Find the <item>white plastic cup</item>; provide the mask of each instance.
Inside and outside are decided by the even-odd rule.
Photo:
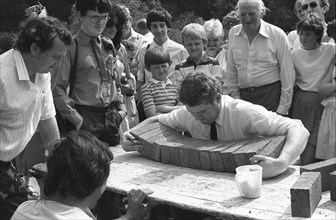
[[[262,177],[262,167],[258,165],[243,165],[245,166],[240,166],[236,168],[236,171],[235,180],[239,193],[241,197],[251,199],[260,197],[261,193]]]

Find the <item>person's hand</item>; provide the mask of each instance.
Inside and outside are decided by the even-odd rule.
[[[120,86],[121,90],[121,93],[124,95],[133,95],[135,92],[136,91],[132,88],[131,87],[129,84],[124,84],[126,85],[121,84]]]
[[[251,164],[256,164],[260,165],[263,169],[262,174],[263,172],[263,179],[267,179],[278,175],[284,172],[289,167],[284,163],[286,162],[279,160],[277,157],[277,159],[270,157],[262,155],[254,155],[254,156],[250,158]]]
[[[153,193],[152,191],[147,189],[143,190],[138,189],[137,191],[133,189],[129,192],[127,196],[128,202],[128,206],[126,214],[127,219],[132,220],[141,220],[145,218],[149,214],[152,207],[156,206],[157,205],[152,203],[144,204],[144,201],[149,194]]]
[[[137,151],[141,152],[143,149],[143,147],[140,141],[136,140],[129,132],[124,132],[122,136],[121,141],[122,148],[126,151]]]

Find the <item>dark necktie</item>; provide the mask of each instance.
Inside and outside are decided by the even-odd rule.
[[[96,36],[95,38],[91,38],[90,42],[91,42],[94,53],[97,60],[97,61],[99,68],[100,75],[103,82],[105,81],[109,81],[108,74],[107,74],[103,59],[102,54],[99,43],[98,42],[99,39]]]
[[[218,140],[217,133],[216,125],[216,121],[211,124],[210,133],[211,140]]]

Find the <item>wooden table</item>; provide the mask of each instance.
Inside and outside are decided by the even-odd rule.
[[[111,148],[115,158],[111,164],[111,172],[107,182],[107,190],[124,194],[134,188],[147,188],[155,192],[147,197],[149,201],[156,201],[164,204],[181,208],[209,214],[214,216],[226,218],[251,219],[295,219],[291,215],[290,189],[299,176],[299,166],[291,166],[286,172],[275,178],[268,180],[263,180],[261,197],[254,199],[245,199],[240,197],[234,181],[234,174],[230,173],[197,170],[159,163],[145,158],[138,152],[124,152],[121,147]],[[330,191],[322,193],[322,198],[311,219],[336,219],[336,202],[330,201]]]

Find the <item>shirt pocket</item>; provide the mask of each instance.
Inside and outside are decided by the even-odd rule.
[[[255,53],[256,61],[256,65],[261,68],[265,68],[270,67],[276,65],[277,65],[278,62],[274,55],[275,54],[270,51],[257,51],[256,55]]]

